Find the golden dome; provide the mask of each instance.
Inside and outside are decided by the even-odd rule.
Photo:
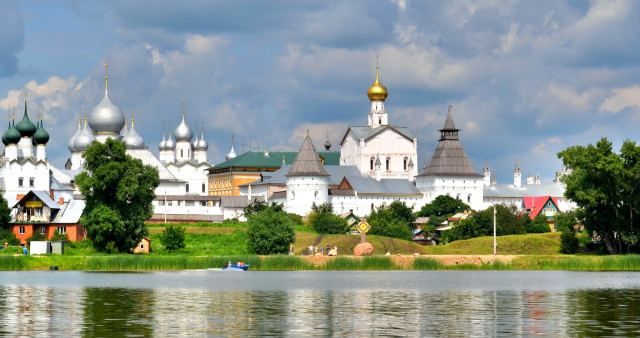
[[[388,92],[385,86],[380,83],[379,79],[378,70],[376,70],[376,79],[373,85],[371,85],[367,91],[367,94],[370,100],[383,100],[383,101],[387,98],[388,94]]]

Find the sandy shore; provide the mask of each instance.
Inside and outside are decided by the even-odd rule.
[[[510,263],[517,255],[416,255],[391,255],[390,257],[396,265],[402,266],[407,269],[411,267],[415,258],[428,258],[441,261],[445,265],[470,264],[479,265],[488,263],[492,263],[497,260],[506,263]],[[302,256],[303,259],[313,262],[316,265],[324,265],[327,260],[334,259],[334,257],[322,256],[318,255],[316,256]],[[342,255],[342,257],[357,258],[356,256]]]

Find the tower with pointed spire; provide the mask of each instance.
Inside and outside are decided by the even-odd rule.
[[[446,195],[458,199],[477,210],[482,208],[485,175],[476,173],[459,140],[459,130],[454,123],[451,111],[453,107],[449,106],[444,125],[440,130],[441,136],[437,147],[424,171],[416,176],[416,187],[425,194],[426,203],[430,202],[440,195]]]
[[[514,169],[514,185],[515,187],[520,188],[522,187],[522,176],[521,178],[522,173],[520,168],[519,165],[519,160],[517,157],[516,161],[516,165]]]
[[[491,173],[490,169],[488,165],[488,159],[485,159],[485,161],[482,173],[484,177],[484,186],[486,187],[491,185]]]
[[[318,205],[329,202],[328,191],[329,174],[319,158],[308,132],[299,151],[286,176],[286,186],[287,192],[285,208],[289,212],[303,215],[309,213],[313,204]]]
[[[388,89],[380,82],[380,67],[376,58],[376,75],[374,83],[367,89],[367,96],[370,102],[370,108],[367,118],[367,125],[361,126],[349,126],[340,143],[340,166],[356,166],[362,174],[375,178],[376,174],[374,163],[378,157],[382,164],[380,175],[380,179],[404,179],[412,181],[418,173],[417,167],[408,165],[412,163],[418,163],[417,152],[417,139],[407,127],[390,125],[388,114],[385,107],[385,102],[388,95]]]

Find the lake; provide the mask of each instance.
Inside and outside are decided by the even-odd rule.
[[[126,273],[45,271],[39,272],[0,272],[0,336],[143,336],[188,335],[355,336],[460,336],[567,335],[590,336],[614,335],[635,336],[640,335],[640,273],[630,272],[502,271],[343,271],[247,272],[193,271]]]

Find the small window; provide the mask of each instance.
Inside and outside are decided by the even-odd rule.
[[[61,226],[57,227],[57,230],[59,234],[66,234],[66,226]]]
[[[23,187],[24,185],[24,180],[22,177],[18,179],[18,181],[19,187]]]
[[[202,183],[202,193],[205,193],[206,191],[206,184],[204,183]]]
[[[21,226],[20,228],[19,226],[19,234],[25,234],[25,227]]]
[[[406,156],[403,160],[403,170],[405,170],[406,172],[408,163],[408,159]]]
[[[29,178],[29,185],[30,187],[34,187],[35,182],[35,178],[31,177],[33,178]]]
[[[183,153],[183,149],[182,148],[180,153],[181,155],[179,156],[184,157]]]
[[[374,157],[371,157],[370,160],[370,170],[374,170],[374,161],[375,161]]]
[[[386,170],[389,171],[390,169],[390,157],[387,157],[386,160]]]
[[[187,194],[189,191],[189,183],[186,183],[185,187],[186,189]]]
[[[142,243],[141,242],[140,247],[141,250],[144,249],[144,244]]]
[[[40,234],[44,235],[46,233],[46,229],[45,226],[40,226]]]

